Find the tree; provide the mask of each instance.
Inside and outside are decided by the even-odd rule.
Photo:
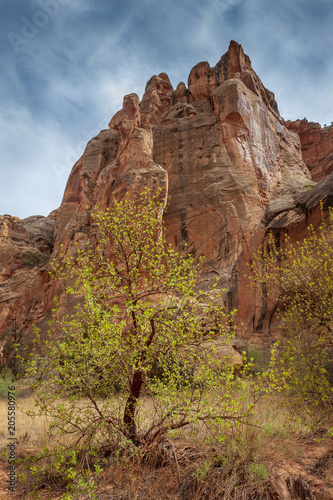
[[[317,421],[323,417],[332,416],[333,402],[333,360],[332,355],[333,347],[333,210],[330,207],[327,222],[323,216],[321,226],[316,230],[310,225],[307,229],[307,234],[303,241],[299,241],[293,244],[287,235],[279,248],[273,236],[269,234],[265,248],[255,256],[252,268],[255,278],[255,284],[263,286],[263,290],[274,296],[279,302],[280,330],[283,335],[282,344],[274,347],[268,376],[273,387],[286,395],[286,402],[296,411],[306,411]]]
[[[201,422],[212,422],[221,429],[245,418],[252,412],[253,403],[249,401],[247,394],[239,392],[243,382],[234,378],[232,361],[220,352],[221,338],[229,344],[233,336],[232,320],[233,312],[227,314],[222,306],[216,305],[210,295],[198,291],[198,267],[190,255],[178,254],[164,239],[161,221],[164,206],[147,190],[134,201],[127,194],[121,202],[114,200],[112,209],[105,212],[95,211],[96,242],[87,249],[78,248],[60,264],[55,264],[56,272],[67,281],[69,272],[72,284],[66,291],[78,299],[78,303],[73,314],[60,318],[56,309],[50,328],[51,338],[43,344],[41,354],[31,359],[29,373],[35,378],[34,393],[41,412],[51,417],[51,431],[57,430],[74,437],[73,446],[84,444],[90,449],[108,449],[131,443],[136,445],[156,441],[172,431]],[[219,295],[214,286],[210,294]]]

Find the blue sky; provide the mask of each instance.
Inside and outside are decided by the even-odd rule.
[[[60,205],[66,181],[72,166],[82,153],[88,140],[106,127],[113,114],[121,107],[123,95],[136,91],[141,99],[146,83],[154,73],[167,72],[174,87],[181,81],[186,81],[191,68],[200,61],[208,61],[214,66],[233,39],[240,43],[251,59],[253,67],[265,85],[275,93],[281,115],[286,119],[306,118],[324,125],[333,122],[333,0],[169,0],[165,2],[158,0],[0,0],[0,176],[0,214],[8,213],[22,218],[37,214],[45,215]]]

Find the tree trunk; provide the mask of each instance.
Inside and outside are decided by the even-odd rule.
[[[138,442],[137,437],[137,431],[135,419],[135,412],[138,401],[140,394],[143,381],[142,371],[136,371],[133,376],[131,387],[131,392],[126,402],[124,414],[124,422],[125,430],[127,438],[131,440],[135,445]]]
[[[142,384],[143,384],[144,376],[143,372],[140,370],[134,371],[134,373],[130,389],[130,394],[126,402],[124,413],[124,424],[126,436],[129,439],[135,444],[138,444],[136,423],[135,420],[135,414],[136,408],[140,395]],[[140,361],[141,363],[145,362],[147,350],[150,346],[154,338],[156,332],[154,318],[150,318],[151,328],[151,332],[149,337],[146,342],[145,349],[142,350],[140,356]],[[136,313],[132,312],[134,327],[135,325],[135,331],[137,331],[137,326],[135,314]]]

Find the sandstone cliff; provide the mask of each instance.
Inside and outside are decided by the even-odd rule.
[[[299,135],[301,143],[303,158],[311,173],[312,179],[317,182],[318,182],[328,176],[333,170],[333,125],[322,128],[319,123],[309,122],[305,119],[285,123],[286,127]]]
[[[113,193],[120,200],[128,190],[133,196],[148,185],[153,191],[161,187],[161,196],[168,204],[164,217],[168,240],[181,250],[186,242],[194,256],[206,256],[201,286],[205,287],[218,275],[221,287],[227,288],[226,300],[228,307],[238,307],[238,321],[243,321],[248,331],[269,332],[274,307],[270,307],[251,291],[245,276],[251,255],[262,243],[268,226],[272,227],[293,211],[301,196],[315,184],[303,159],[299,136],[281,119],[273,93],[266,89],[252,68],[250,59],[237,42],[231,42],[228,51],[213,68],[206,62],[198,63],[190,72],[187,85],[182,82],[174,89],[166,73],[153,76],[148,82],[141,102],[136,94],[125,95],[123,107],[111,120],[107,129],[103,130],[89,142],[84,153],[72,169],[60,208],[48,218],[31,218],[21,221],[5,216],[0,220],[0,253],[1,271],[0,296],[0,331],[19,323],[27,332],[35,321],[45,327],[54,295],[61,294],[61,287],[48,276],[48,262],[32,260],[30,265],[25,264],[24,255],[42,253],[57,258],[61,251],[68,251],[76,241],[83,247],[94,234],[90,216],[91,210],[96,204],[103,210],[110,205]],[[62,294],[61,302],[64,310],[70,307]]]

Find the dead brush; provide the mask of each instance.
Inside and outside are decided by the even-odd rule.
[[[314,496],[310,486],[306,480],[300,476],[296,478],[290,475],[286,482],[292,499],[307,500],[315,500],[315,496]]]
[[[285,455],[292,446],[294,429],[292,429],[287,416],[276,410],[275,401],[271,398],[260,405],[258,414],[253,417],[252,425],[240,424],[236,427],[229,428],[222,443],[218,428],[197,425],[196,434],[189,434],[185,431],[176,439],[171,438],[142,448],[141,452],[132,461],[121,459],[110,464],[103,473],[102,488],[114,494],[104,498],[150,500],[156,499],[193,500],[214,500],[219,499],[232,500],[245,499],[254,500],[277,499],[282,495],[278,485],[272,481],[275,470],[274,463],[278,463],[281,457]],[[286,446],[288,451],[283,450]]]
[[[310,471],[311,472],[319,477],[325,477],[327,470],[333,470],[333,450],[328,450],[324,455],[320,457]]]
[[[115,460],[111,460],[101,476],[100,489],[108,495],[112,492],[114,496],[105,496],[105,498],[115,498],[125,500],[139,499],[154,500],[179,499],[178,491],[181,483],[190,470],[197,466],[206,455],[206,450],[198,445],[184,442],[166,440],[160,442],[152,443],[143,447],[134,456],[122,456]]]
[[[104,493],[104,498],[108,498],[126,500],[139,499],[154,500],[174,498],[177,492],[179,483],[176,468],[174,464],[170,464],[163,458],[154,456],[151,463],[146,457],[144,460],[137,459],[129,462],[122,457],[117,463],[113,463],[103,472],[101,477],[100,488]],[[161,466],[157,467],[158,461]]]
[[[229,500],[242,500],[246,499],[257,500],[272,499],[269,482],[265,470],[262,478],[258,477],[254,477],[256,470],[251,463],[238,459],[231,463],[223,462],[204,462],[198,467],[185,476],[179,488],[179,500],[214,500],[218,499]]]

